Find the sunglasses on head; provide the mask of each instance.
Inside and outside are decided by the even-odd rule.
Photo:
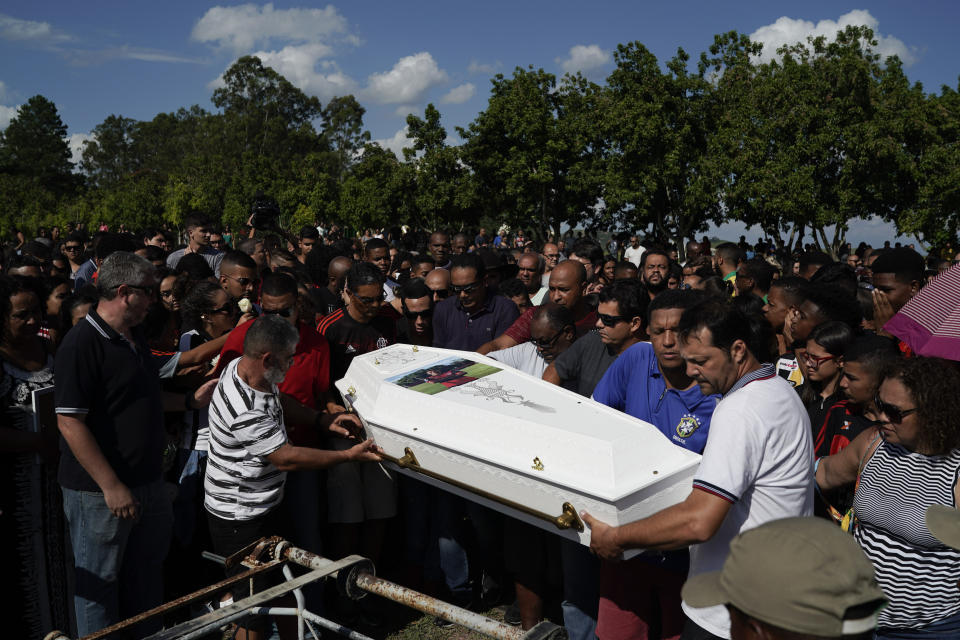
[[[262,308],[263,314],[270,315],[278,315],[283,318],[289,318],[293,312],[293,307],[286,307],[278,309],[270,309]]]
[[[612,327],[616,326],[620,322],[628,321],[627,317],[618,315],[614,316],[615,315],[602,314],[598,313],[597,316],[601,323],[606,327]]]
[[[909,409],[900,409],[899,407],[885,403],[880,398],[878,394],[874,399],[878,412],[886,416],[891,424],[901,424],[904,418],[918,411],[917,407]]]

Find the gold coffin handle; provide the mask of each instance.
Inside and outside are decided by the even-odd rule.
[[[555,516],[533,509],[528,506],[507,499],[497,495],[421,467],[411,448],[405,447],[403,456],[399,458],[382,453],[382,458],[391,462],[403,469],[407,469],[446,483],[484,498],[498,503],[552,524],[562,530],[573,529],[579,532],[584,531],[584,525],[576,510],[570,502],[563,503],[561,515]]]

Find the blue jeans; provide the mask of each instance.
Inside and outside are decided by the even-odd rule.
[[[76,595],[74,599],[78,635],[86,636],[126,618],[161,604],[163,597],[162,566],[170,544],[173,518],[171,500],[160,481],[152,484],[130,489],[140,504],[139,520],[121,519],[114,516],[106,504],[102,493],[79,491],[63,488],[63,500],[75,562]],[[136,638],[161,629],[162,619],[142,623],[133,634]]]
[[[563,575],[563,600],[561,604],[564,621],[570,640],[594,640],[596,636],[596,628],[599,600],[599,559],[591,554],[589,548],[564,538],[561,542],[561,560]]]
[[[955,640],[960,639],[960,613],[958,613],[922,628],[914,629],[902,628],[878,628],[874,636],[875,640],[909,640],[935,638],[945,640]]]

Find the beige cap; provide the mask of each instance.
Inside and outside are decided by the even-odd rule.
[[[928,530],[939,540],[946,545],[956,549],[960,549],[960,512],[956,508],[939,505],[932,505],[927,508],[925,520]]]
[[[824,519],[809,517],[784,519],[770,522],[738,535],[731,543],[729,553],[722,570],[693,577],[683,587],[682,596],[685,603],[694,608],[731,604],[753,618],[789,631],[831,637],[862,633],[875,628],[877,613],[887,601],[875,580],[873,567],[851,536]]]

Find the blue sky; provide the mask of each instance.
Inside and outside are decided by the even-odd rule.
[[[737,30],[765,42],[765,52],[812,34],[831,34],[844,24],[869,24],[880,37],[879,51],[901,55],[910,79],[935,92],[944,84],[956,88],[960,71],[960,3],[928,0],[851,4],[836,2],[552,2],[528,1],[471,3],[447,1],[397,2],[218,4],[171,0],[164,2],[116,1],[90,3],[66,2],[6,3],[0,7],[0,126],[4,127],[20,104],[36,93],[55,101],[77,149],[93,127],[112,113],[143,120],[194,103],[211,110],[210,97],[219,75],[240,55],[256,53],[302,89],[324,100],[352,92],[367,109],[365,122],[374,139],[398,151],[403,145],[405,116],[434,101],[451,136],[485,107],[493,73],[510,74],[514,67],[532,65],[557,74],[578,69],[599,82],[612,70],[612,51],[618,43],[639,40],[665,62],[681,46],[695,58],[720,31]],[[858,224],[853,235],[888,237],[890,231],[881,225]]]

